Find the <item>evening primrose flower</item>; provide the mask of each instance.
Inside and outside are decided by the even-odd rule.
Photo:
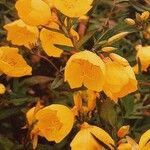
[[[48,4],[42,0],[19,0],[17,1],[15,6],[18,12],[19,17],[27,24],[30,25],[44,25],[48,23],[51,19],[51,12],[50,8]]]
[[[88,12],[91,8],[92,7],[91,5],[93,1],[94,0],[86,0],[86,3],[85,0],[53,0],[53,3],[54,5],[60,12],[69,17],[78,17],[82,16]]]
[[[136,58],[138,59],[139,58],[141,65],[141,71],[147,71],[147,70],[150,65],[150,46],[146,46],[142,47],[143,46],[137,46],[136,51],[137,49],[137,53]],[[137,73],[140,72],[138,70],[138,64],[134,66],[134,70],[136,74]]]
[[[74,46],[73,45],[70,38],[67,37],[63,34],[62,33],[53,31],[43,28],[40,33],[40,38],[43,49],[46,53],[48,56],[59,57],[60,57],[63,51],[63,50],[55,46],[54,44],[69,46],[72,47],[70,46]],[[48,27],[59,30],[59,26],[55,23],[53,22],[54,23],[50,23]]]
[[[109,136],[109,134],[102,129],[96,126],[90,125],[88,123],[84,122],[81,126],[81,129],[74,138],[70,145],[71,146],[71,150],[88,150],[86,149],[95,150],[102,150],[103,148],[103,146],[99,144],[93,136],[94,136],[102,142],[109,147],[109,149],[113,150],[114,149],[113,147],[114,143],[113,139]]]
[[[26,24],[20,19],[5,25],[4,28],[8,31],[7,38],[8,41],[11,41],[12,44],[21,46],[23,45],[28,48],[32,47],[30,46],[36,43],[38,39],[39,33],[38,28],[34,26],[30,26]]]
[[[149,150],[150,146],[150,129],[148,130],[142,134],[142,135],[139,142],[139,146],[140,150]]]
[[[26,115],[29,125],[32,125],[33,123],[33,128],[31,132],[31,134],[44,137],[49,141],[54,141],[57,143],[58,143],[64,139],[69,133],[71,130],[73,126],[74,121],[74,117],[72,111],[67,107],[63,105],[57,104],[53,104],[51,105],[50,105],[40,109],[40,110],[35,113],[34,114],[35,107],[30,109],[27,113]]]
[[[0,47],[0,69],[2,73],[4,73],[9,76],[14,77],[19,77],[27,75],[31,75],[32,68],[28,65],[24,59],[18,52],[19,51],[18,48],[9,47],[7,46],[3,46],[5,47]]]
[[[84,51],[83,51],[73,54],[68,61],[65,68],[65,81],[68,81],[69,84],[72,89],[81,87],[83,85],[89,89],[92,90],[97,91],[97,92],[101,91],[104,84],[105,76],[105,67],[104,63],[99,56],[98,56],[92,52],[86,50]]]
[[[128,63],[127,60],[116,54],[110,54],[110,57],[113,59],[108,58],[108,57],[104,59],[106,68],[106,76],[105,83],[103,89],[106,95],[116,102],[117,102],[118,98],[124,97],[125,96],[137,90],[137,81],[135,77],[134,73],[131,67]]]

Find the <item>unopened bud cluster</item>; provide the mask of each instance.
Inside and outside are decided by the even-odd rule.
[[[125,21],[129,26],[135,26],[139,29],[141,29],[145,28],[146,23],[150,15],[150,13],[148,11],[144,11],[142,14],[138,13],[136,13],[135,19],[130,18],[126,18]]]

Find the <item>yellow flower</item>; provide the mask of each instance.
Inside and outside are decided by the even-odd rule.
[[[127,143],[123,143],[119,145],[117,149],[118,150],[132,150],[132,148],[131,144]]]
[[[141,137],[139,143],[140,150],[149,150],[150,148],[150,129],[146,131]]]
[[[136,54],[137,60],[139,58],[141,65],[141,71],[147,71],[147,70],[150,65],[150,46],[141,47],[143,46],[137,48],[137,56]],[[138,73],[138,65],[136,65],[134,69],[135,69],[135,73]]]
[[[119,145],[118,150],[124,150],[123,147],[124,149],[126,144],[126,148],[129,148],[126,150],[132,150],[130,149],[137,150],[149,150],[150,146],[150,129],[148,130],[144,133],[142,135],[139,142],[139,146],[131,137],[127,136],[126,137],[127,143],[121,144]]]
[[[0,83],[0,94],[4,94],[5,93],[6,89],[4,85]]]
[[[94,136],[109,147],[112,150],[114,149],[112,145],[114,145],[114,141],[113,140],[109,135],[109,134],[102,129],[96,126],[95,126],[90,125],[86,123],[86,122],[81,125],[81,129],[74,138],[70,145],[71,146],[71,150],[102,150],[103,148],[103,146],[99,144],[93,136]]]
[[[28,65],[27,64],[23,57],[18,53],[18,49],[16,48],[6,46],[4,47],[0,47],[0,68],[1,72],[2,72],[9,76],[14,77],[19,77],[27,75],[31,75],[32,68]]]
[[[43,0],[44,2],[48,4],[50,8],[53,8],[54,7],[53,0]]]
[[[68,82],[71,88],[78,88],[82,86],[83,85],[89,89],[91,90],[98,91],[98,92],[101,91],[104,84],[105,74],[105,66],[103,62],[100,57],[93,53],[89,51],[85,50],[85,51],[78,52],[71,56],[66,65],[65,70],[65,81],[69,81]]]
[[[9,42],[10,40],[12,44],[21,46],[23,45],[28,48],[29,48],[34,44],[37,42],[39,34],[38,28],[34,26],[30,26],[26,24],[20,19],[18,20],[17,20],[4,26],[4,27],[8,32],[7,39]]]
[[[91,8],[92,7],[91,5],[93,1],[94,0],[86,0],[86,3],[85,0],[53,0],[54,5],[60,12],[69,17],[78,17],[82,16],[88,12]]]
[[[139,146],[131,137],[127,136],[126,135],[126,139],[127,143],[126,144],[130,144],[133,150],[140,150],[139,147]],[[129,146],[130,145],[128,145],[128,146]]]
[[[109,59],[111,58],[107,58],[105,59],[106,71],[106,78],[105,83],[103,89],[106,95],[112,99],[113,100],[117,102],[118,98],[120,98],[126,96],[128,94],[137,90],[137,81],[135,77],[134,73],[131,67],[123,57],[121,62],[121,57],[117,55],[113,55],[113,60]],[[111,54],[110,56],[112,56]]]
[[[26,115],[28,121],[30,125],[35,122],[32,132],[32,134],[39,135],[44,137],[49,141],[54,141],[57,143],[58,143],[64,139],[68,134],[71,130],[73,126],[74,121],[74,117],[72,112],[70,109],[63,105],[55,104],[51,104],[53,105],[50,105],[41,109],[35,113],[34,112],[35,107],[29,110]]]
[[[43,28],[40,33],[40,38],[43,49],[46,53],[48,56],[59,57],[60,57],[61,53],[62,55],[63,50],[60,50],[62,49],[56,47],[54,44],[69,46],[73,46],[71,40],[63,34],[58,32],[53,31],[46,29]],[[55,23],[52,23],[48,26],[51,28],[59,30],[59,26]]]
[[[50,21],[51,17],[51,11],[49,6],[48,5],[48,4],[41,0],[19,0],[17,1],[15,6],[18,12],[19,17],[27,24],[32,25],[44,25],[48,23]]]

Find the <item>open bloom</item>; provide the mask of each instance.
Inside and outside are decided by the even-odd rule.
[[[113,139],[109,136],[109,134],[102,129],[96,126],[90,125],[86,122],[81,125],[81,129],[74,138],[70,145],[72,150],[102,150],[103,148],[103,146],[98,143],[95,138],[99,139],[101,142],[105,144],[108,148],[112,150],[114,149],[113,147],[114,143]]]
[[[144,46],[146,47],[138,46],[137,49],[137,56],[136,54],[137,60],[139,58],[141,65],[141,71],[147,71],[147,70],[150,65],[150,46]],[[134,69],[135,73],[138,73],[138,65],[134,66]]]
[[[106,95],[112,99],[112,100],[117,101],[119,97],[120,98],[125,96],[128,94],[133,92],[137,90],[137,81],[135,77],[135,75],[131,67],[128,63],[127,60],[116,54],[111,53],[110,55],[111,59],[109,58],[107,58],[103,61],[105,61],[106,69],[106,78],[105,83],[103,89]]]
[[[150,146],[150,129],[145,132],[143,134],[140,139],[139,144],[139,146],[140,150],[149,150]]]
[[[66,65],[65,70],[65,81],[69,81],[68,82],[71,88],[78,88],[82,86],[83,85],[89,89],[91,90],[98,91],[98,92],[101,91],[104,84],[105,76],[105,67],[104,63],[99,56],[98,56],[92,52],[86,50],[84,51],[78,52],[71,56]]]
[[[70,0],[72,1],[68,0],[53,0],[53,3],[56,8],[62,13],[69,17],[78,17],[82,16],[88,12],[91,8],[92,7],[91,5],[93,1],[94,0],[86,0],[86,3],[85,0]]]
[[[73,46],[70,38],[66,37],[63,33],[53,31],[43,28],[40,33],[40,38],[43,49],[46,53],[48,56],[59,57],[60,57],[61,53],[62,55],[63,50],[55,46],[56,43],[58,45],[71,46],[69,47]],[[59,26],[55,23],[50,23],[48,27],[50,27],[50,28],[59,30]]]
[[[44,137],[49,141],[54,141],[57,143],[58,143],[64,139],[68,134],[71,130],[73,126],[74,121],[74,117],[72,111],[67,107],[63,105],[56,104],[52,104],[39,110],[36,112],[35,111],[35,107],[30,109],[26,114],[29,125],[34,125],[31,133],[38,136],[39,135]]]
[[[44,25],[48,23],[50,21],[51,17],[51,12],[50,8],[48,4],[42,0],[19,0],[17,1],[15,6],[18,12],[19,17],[27,24],[32,25]]]
[[[19,19],[4,26],[4,28],[8,31],[7,38],[8,41],[11,41],[12,44],[21,46],[23,45],[28,48],[32,47],[30,46],[36,43],[38,39],[39,33],[38,28],[34,26],[30,26],[26,24],[20,19]]]
[[[0,70],[3,74],[4,73],[9,76],[14,77],[19,77],[27,75],[31,75],[32,68],[28,65],[24,59],[18,52],[19,50],[16,48],[5,46],[4,47],[0,47]]]

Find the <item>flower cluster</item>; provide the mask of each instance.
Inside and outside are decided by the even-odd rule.
[[[4,46],[0,47],[0,70],[1,74],[5,74],[10,77],[20,77],[28,75],[32,75],[32,68],[27,63],[17,47],[23,48],[29,52],[35,53],[39,56],[44,52],[46,56],[60,58],[63,54],[68,54],[64,59],[68,59],[64,68],[64,81],[68,82],[69,88],[77,90],[73,95],[74,107],[70,108],[61,104],[52,104],[48,106],[44,106],[38,103],[36,106],[27,111],[26,116],[27,122],[27,126],[30,132],[30,137],[34,150],[37,146],[39,136],[46,138],[49,141],[53,141],[57,143],[61,142],[71,131],[76,122],[78,124],[79,130],[70,144],[71,150],[100,150],[104,149],[115,150],[133,150],[149,150],[150,144],[150,130],[147,131],[142,135],[138,144],[130,137],[128,136],[129,130],[129,126],[124,126],[119,129],[117,133],[113,133],[117,136],[115,140],[106,131],[99,127],[90,123],[91,115],[97,111],[96,104],[97,100],[100,100],[101,95],[109,99],[113,100],[116,104],[120,98],[122,98],[137,90],[138,88],[138,83],[134,73],[138,73],[140,71],[148,71],[150,64],[150,46],[137,46],[136,60],[141,62],[138,63],[132,68],[127,60],[119,55],[111,52],[117,50],[111,45],[115,42],[125,37],[130,32],[122,32],[112,36],[105,41],[102,41],[107,45],[101,47],[101,51],[80,49],[79,48],[82,36],[75,30],[74,21],[78,23],[83,21],[85,25],[90,18],[84,15],[88,13],[92,7],[93,0],[66,0],[17,0],[15,6],[19,19],[5,25],[4,28],[7,32],[7,40],[12,44],[16,46],[14,47]],[[136,21],[130,18],[126,18],[126,23],[131,26],[139,25],[143,22],[145,23],[149,16],[149,12],[145,12],[136,16]],[[6,89],[3,84],[0,84],[0,94],[4,94]],[[67,47],[71,48],[70,52],[65,53],[62,47]],[[36,46],[39,48],[37,53],[32,50]],[[86,88],[86,90],[82,90],[82,88]],[[46,60],[50,60],[47,57]]]
[[[100,57],[93,53],[89,51],[83,51],[75,54],[70,57],[65,68],[65,79],[69,84],[71,88],[78,88],[82,86],[83,85],[89,89],[92,90],[99,92],[103,90],[107,96],[116,101],[120,98],[123,97],[128,94],[137,90],[137,81],[136,79],[133,71],[127,60],[116,54],[112,53],[107,57],[102,60]]]
[[[44,137],[49,141],[56,141],[54,142],[58,143],[61,141],[68,135],[72,128],[74,123],[74,116],[72,110],[67,107],[63,105],[58,104],[54,104],[44,107],[40,105],[37,104],[37,106],[32,108],[27,112],[26,116],[28,121],[28,125],[31,129],[31,133],[30,135],[32,140],[33,148],[34,149],[36,148],[38,140],[38,136],[40,136]],[[148,150],[150,144],[149,140],[150,136],[150,130],[146,131],[141,137],[141,138],[138,145],[131,137],[127,136],[129,132],[129,126],[123,126],[119,129],[117,134],[119,139],[117,146],[114,141],[110,135],[105,131],[103,129],[93,125],[91,125],[86,122],[85,122],[80,125],[80,129],[70,144],[72,150],[80,150],[78,149],[87,150],[87,149],[94,150],[100,150],[104,148],[104,147],[109,149],[111,150],[115,150],[116,147],[117,149],[118,150],[125,150],[125,148],[129,150],[133,149],[134,148],[137,150]],[[98,140],[102,142],[100,144]]]
[[[61,25],[61,23],[58,19],[57,13],[56,9],[62,13],[69,17],[73,17],[77,18],[87,13],[91,8],[92,0],[88,0],[85,6],[84,0],[80,1],[67,1],[69,0],[64,1],[54,0],[56,1],[40,0],[18,0],[15,6],[17,10],[20,19],[10,23],[4,26],[8,33],[7,38],[7,40],[11,42],[12,44],[20,46],[24,46],[30,49],[40,41],[43,49],[48,56],[58,57],[62,54],[63,50],[55,46],[56,45],[73,46],[72,40],[76,41],[80,39],[77,32],[75,32],[72,26],[67,33],[64,31],[66,35],[64,35],[60,29]],[[76,6],[81,6],[79,7]]]

